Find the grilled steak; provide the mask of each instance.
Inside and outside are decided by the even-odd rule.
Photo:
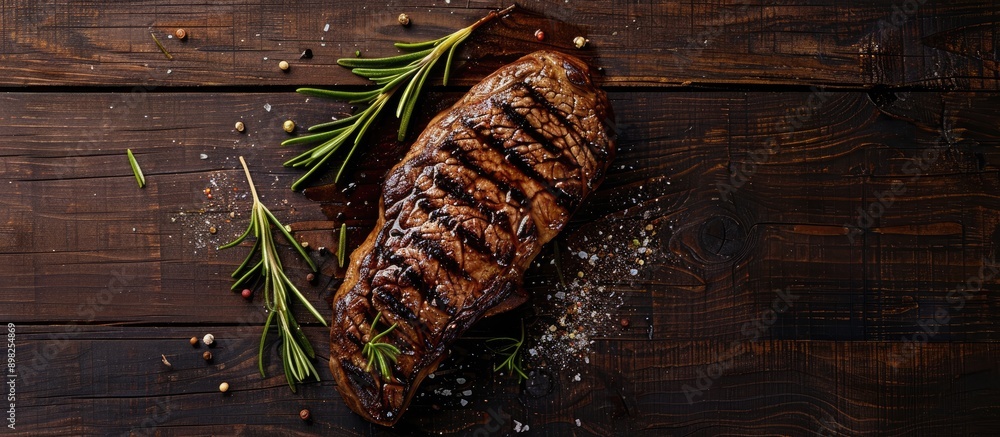
[[[451,108],[438,115],[420,135],[402,161],[390,170],[384,184],[378,223],[362,245],[353,252],[346,279],[334,297],[330,364],[338,389],[351,409],[371,422],[391,426],[400,418],[424,377],[435,370],[447,354],[450,344],[481,318],[517,307],[528,298],[521,286],[522,275],[542,246],[558,233],[581,202],[599,184],[614,153],[611,110],[604,93],[592,84],[586,64],[574,57],[552,52],[537,52],[524,57],[488,76]],[[368,359],[362,354],[363,344],[395,322],[399,326],[380,339],[401,349],[388,380],[375,367],[367,368]],[[377,313],[382,315],[377,327],[370,326]]]

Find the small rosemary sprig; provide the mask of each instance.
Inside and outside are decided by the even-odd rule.
[[[309,168],[307,172],[292,184],[292,190],[296,191],[324,165],[339,148],[353,138],[350,149],[337,171],[334,182],[338,182],[347,164],[373,121],[399,89],[404,89],[396,107],[396,117],[401,120],[397,138],[400,142],[405,138],[414,108],[424,84],[439,59],[447,52],[442,83],[447,85],[454,53],[458,46],[477,28],[498,16],[506,14],[515,9],[513,5],[503,10],[491,12],[470,26],[438,39],[415,43],[396,43],[394,47],[411,53],[385,58],[346,58],[338,60],[338,64],[352,69],[353,73],[371,80],[382,88],[373,90],[354,92],[304,88],[296,89],[302,94],[356,103],[368,103],[367,107],[359,113],[334,121],[312,126],[308,130],[314,133],[283,141],[282,146],[319,142],[323,143],[285,162],[284,166]]]
[[[494,367],[494,372],[505,370],[511,374],[517,374],[519,382],[527,378],[526,374],[523,370],[523,358],[521,352],[521,348],[524,342],[525,336],[525,330],[522,322],[520,339],[515,339],[510,337],[492,338],[487,340],[487,345],[491,342],[506,342],[507,344],[493,351],[506,356],[504,361]]]
[[[294,393],[296,384],[312,374],[318,382],[320,376],[311,361],[315,354],[310,342],[304,334],[289,308],[288,295],[293,294],[300,300],[314,317],[326,326],[325,320],[302,293],[291,282],[285,274],[271,232],[271,227],[277,228],[285,238],[306,261],[314,273],[319,269],[285,227],[260,201],[245,160],[241,155],[240,159],[252,194],[253,202],[249,224],[247,230],[233,241],[218,248],[225,249],[235,246],[252,234],[256,240],[250,252],[241,265],[233,272],[232,277],[237,279],[231,289],[236,290],[255,278],[262,278],[264,283],[264,299],[268,314],[258,348],[258,367],[262,376],[267,376],[264,370],[263,353],[269,328],[276,317],[281,341],[281,356],[286,380]],[[258,253],[261,259],[255,263],[250,262]]]
[[[390,327],[374,336],[369,341],[365,343],[362,349],[362,355],[368,359],[366,371],[371,371],[372,364],[375,362],[384,380],[391,378],[391,370],[390,363],[396,362],[400,351],[397,347],[389,343],[379,342],[380,339],[391,332],[398,326],[395,322]],[[373,333],[382,312],[378,312],[370,326]]]
[[[130,149],[127,149],[127,155],[130,165],[135,177],[138,184],[139,188],[143,188],[145,185],[145,179],[142,171],[133,154]]]

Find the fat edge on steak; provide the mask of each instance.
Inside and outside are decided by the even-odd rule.
[[[338,389],[351,409],[371,422],[391,426],[401,417],[421,381],[441,364],[452,342],[482,317],[513,309],[528,298],[521,286],[523,273],[545,243],[555,237],[587,195],[600,183],[615,151],[612,113],[605,94],[592,83],[587,65],[575,57],[542,50],[526,56],[496,71],[471,89],[460,101],[434,118],[417,139],[403,159],[388,172],[383,188],[377,225],[362,245],[353,252],[345,280],[334,297],[330,365]],[[362,345],[395,322],[399,326],[380,340],[397,346],[401,352],[388,380],[375,368],[367,369]],[[382,316],[374,330],[370,324],[379,312]]]

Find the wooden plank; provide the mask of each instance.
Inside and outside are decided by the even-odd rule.
[[[570,280],[584,273],[577,287],[604,287],[600,293],[618,292],[607,319],[635,318],[628,336],[674,339],[695,333],[706,339],[725,340],[740,336],[746,322],[772,307],[776,289],[795,294],[795,303],[763,337],[776,339],[891,340],[918,334],[939,309],[951,319],[930,341],[980,341],[1000,339],[995,275],[989,268],[980,290],[957,301],[954,289],[975,279],[992,258],[997,222],[997,161],[975,155],[998,145],[997,126],[981,122],[996,110],[997,95],[940,94],[949,129],[886,114],[864,93],[833,93],[811,116],[791,121],[787,118],[816,98],[813,93],[679,93],[615,92],[611,95],[619,117],[621,151],[604,185],[578,214],[561,240],[560,266]],[[279,148],[281,120],[293,116],[303,127],[326,119],[344,106],[286,93],[151,93],[129,105],[130,94],[24,93],[0,97],[0,119],[4,124],[0,178],[4,243],[0,262],[13,267],[4,270],[0,298],[11,305],[11,322],[134,324],[236,323],[260,319],[261,309],[229,293],[229,274],[245,255],[246,247],[220,252],[214,248],[242,232],[249,203],[237,156],[246,154],[265,201],[313,247],[335,245],[334,228],[347,221],[352,241],[360,241],[373,223],[378,180],[402,149],[387,128],[348,177],[358,185],[346,193],[328,186],[309,191],[316,203],[286,189],[299,172],[279,167],[296,150]],[[546,251],[526,279],[545,329],[567,309],[547,302],[556,282],[552,253]],[[319,283],[305,288],[314,302],[329,301],[338,282],[334,258],[312,254],[322,267]],[[914,179],[904,168],[946,132],[963,135]],[[150,183],[144,190],[135,187],[123,150],[134,149]],[[902,177],[908,190],[884,207],[875,200]],[[299,284],[307,272],[300,262],[288,262],[288,271]],[[94,111],[79,114],[68,102],[84,99]],[[869,228],[860,211],[884,209]],[[243,135],[232,130],[234,120],[244,120],[249,130]],[[435,95],[427,99],[444,105],[457,94]],[[778,144],[770,153],[760,152],[772,139]]]
[[[881,435],[989,434],[999,423],[1000,374],[995,365],[1000,356],[996,343],[930,343],[911,349],[897,342],[756,341],[746,337],[734,343],[706,341],[691,337],[670,342],[614,339],[596,341],[588,363],[575,368],[550,368],[532,378],[533,389],[522,389],[512,378],[491,373],[491,362],[497,358],[482,346],[482,338],[468,338],[455,345],[455,353],[425,385],[412,410],[396,430],[376,428],[351,413],[341,401],[325,368],[321,367],[324,382],[301,385],[298,395],[289,392],[272,361],[266,380],[257,374],[255,352],[256,328],[249,332],[238,326],[83,327],[69,334],[63,325],[17,325],[17,430],[34,435],[81,434],[169,434],[396,435],[454,433],[514,434],[515,420],[539,434],[616,435],[762,434]],[[191,348],[186,338],[210,330],[214,332],[218,340],[212,364],[201,359],[205,347]],[[324,329],[308,328],[306,333],[320,345],[318,362],[325,359],[328,349],[319,341],[327,336]],[[304,423],[296,416],[301,408],[310,408],[312,420]],[[230,392],[221,395],[217,388],[222,381],[230,382]],[[160,364],[161,353],[174,365],[171,370]],[[549,390],[539,390],[537,384],[551,385]]]
[[[996,9],[977,0],[942,2],[910,0],[898,2],[828,1],[778,5],[730,0],[719,2],[664,2],[637,4],[622,2],[545,0],[524,5],[526,10],[483,29],[459,56],[469,62],[455,74],[457,84],[469,85],[513,57],[542,48],[569,51],[587,58],[605,74],[604,83],[618,85],[743,84],[917,87],[944,90],[998,89]],[[487,1],[419,3],[391,1],[376,7],[365,1],[324,2],[315,0],[242,2],[234,1],[174,4],[147,2],[125,8],[112,1],[79,3],[3,0],[0,25],[0,86],[44,85],[175,86],[235,85],[339,85],[364,83],[334,64],[337,58],[354,56],[356,50],[369,57],[393,54],[392,41],[432,40],[470,23],[506,2]],[[572,48],[572,38],[583,35],[592,41],[585,51]],[[168,61],[149,35],[156,34],[174,58]],[[413,24],[407,29],[396,23],[398,13],[410,14]],[[277,69],[278,60],[288,60],[293,66],[287,74]],[[183,42],[170,36],[179,27],[190,35]],[[544,43],[534,39],[537,28],[548,34]],[[306,47],[313,51],[313,59],[298,59]]]

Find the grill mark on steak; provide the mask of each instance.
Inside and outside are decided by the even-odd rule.
[[[516,89],[525,92],[535,102],[543,106],[549,115],[553,117],[558,121],[559,125],[565,127],[571,134],[575,136],[574,141],[583,137],[576,126],[568,120],[564,113],[554,104],[546,98],[533,87],[523,82],[517,82],[512,87]],[[583,141],[577,141],[578,144],[583,144]]]
[[[444,173],[439,171],[434,176],[434,184],[452,198],[461,202],[466,205],[476,208],[478,207],[487,217],[491,215],[492,211],[482,206],[480,206],[472,194],[468,192],[457,182]]]
[[[420,260],[415,258],[408,258],[388,250],[379,250],[380,258],[386,263],[382,268],[396,267],[400,269],[395,281],[400,287],[412,290],[418,294],[423,302],[433,302],[433,307],[453,316],[458,309],[450,305],[450,299],[440,294],[432,277],[430,282],[425,276],[426,269],[419,265]],[[404,234],[400,231],[400,237],[413,234],[416,230],[412,230],[408,233]]]
[[[499,105],[503,110],[505,116],[511,121],[533,140],[542,146],[545,150],[554,155],[560,164],[570,167],[574,167],[578,165],[572,161],[572,157],[566,155],[563,149],[556,146],[546,135],[533,125],[531,124],[526,115],[522,114],[511,104],[507,102],[504,102]]]
[[[402,272],[401,277],[405,282],[401,281],[402,285],[409,287],[413,289],[422,296],[424,301],[436,301],[438,298],[438,294],[435,287],[431,287],[424,279],[423,277],[414,266],[407,266]]]
[[[401,301],[397,297],[393,295],[392,290],[394,288],[398,289],[398,287],[384,285],[375,288],[373,291],[373,298],[378,300],[387,308],[400,318],[411,320],[416,320],[417,318],[416,314]]]
[[[538,171],[522,156],[513,148],[507,149],[503,143],[503,139],[495,136],[492,127],[486,129],[473,126],[467,126],[474,135],[477,141],[488,146],[495,151],[523,175],[539,184],[543,189],[554,197],[558,205],[565,209],[570,209],[574,202],[574,197],[560,188],[554,185],[551,181]]]
[[[453,256],[445,251],[437,240],[430,239],[419,233],[411,233],[412,244],[420,250],[427,256],[439,263],[440,267],[445,269],[449,272],[457,275],[468,281],[472,281],[472,277]]]
[[[441,146],[441,151],[446,151],[460,163],[464,167],[479,175],[487,181],[497,187],[502,192],[509,195],[510,199],[516,203],[513,207],[519,207],[528,204],[528,196],[521,189],[502,180],[497,178],[496,174],[483,168],[468,155],[467,151],[460,146],[457,142],[452,139],[447,139]],[[496,213],[505,214],[502,210]]]
[[[480,254],[485,256],[492,262],[499,262],[503,264],[509,265],[509,259],[505,262],[494,253],[488,246],[484,238],[478,234],[467,229],[459,223],[459,219],[452,215],[439,209],[426,209],[424,203],[421,208],[428,214],[428,218],[433,221],[437,221],[447,228],[453,230],[461,238],[463,242]]]
[[[553,145],[558,152],[554,152],[576,164],[582,164],[582,169],[588,172],[604,168],[599,164],[607,159],[607,151],[599,147],[592,141],[587,140],[579,130],[558,107],[542,95],[538,90],[523,82],[516,82],[512,88],[526,94],[522,97],[529,99],[533,104],[517,107],[508,103],[511,111],[508,115],[511,119],[517,122],[524,132],[540,142],[545,141]],[[545,118],[555,121],[554,126],[565,130],[565,136],[556,135],[545,128],[551,126],[539,117],[533,115],[532,110],[538,108],[543,109]],[[573,156],[573,149],[579,150],[584,156]],[[518,110],[526,110],[523,114]]]
[[[492,209],[487,205],[477,200],[473,194],[469,193],[463,188],[462,183],[449,176],[443,172],[437,172],[434,178],[435,186],[443,191],[449,196],[459,202],[459,204],[477,210],[491,225],[509,228],[509,215],[503,210],[496,210]],[[498,186],[497,190],[503,189]]]

